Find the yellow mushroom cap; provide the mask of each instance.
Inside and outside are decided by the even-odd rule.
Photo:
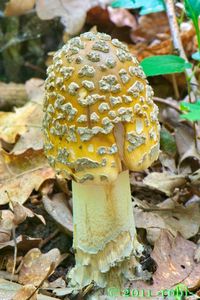
[[[52,64],[47,71],[48,75],[45,85],[46,93],[44,107],[45,114],[43,123],[45,146],[45,152],[51,166],[65,177],[72,178],[78,182],[108,183],[116,179],[118,175],[122,170],[122,165],[133,171],[137,171],[145,169],[151,165],[153,161],[157,159],[159,151],[159,136],[158,109],[152,100],[153,92],[147,81],[144,73],[136,58],[130,53],[126,45],[104,33],[96,33],[88,32],[69,40],[67,44],[55,53]]]

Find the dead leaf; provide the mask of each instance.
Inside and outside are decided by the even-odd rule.
[[[45,89],[44,91],[44,80],[43,80],[39,78],[32,78],[27,81],[26,80],[25,87],[26,91],[29,98],[31,102],[38,103],[36,104],[43,105]]]
[[[28,297],[30,300],[37,300],[37,293],[38,292],[34,293],[36,289],[33,284],[28,284],[24,286],[19,289],[13,298],[13,300],[19,300],[17,299],[23,300],[27,300]],[[32,295],[32,297],[30,298],[29,297]]]
[[[44,217],[40,215],[34,213],[28,208],[27,208],[18,202],[12,201],[11,206],[12,204],[12,208],[14,215],[14,224],[16,225],[20,224],[25,221],[27,217],[31,218],[36,217],[45,225],[46,223]]]
[[[47,195],[44,195],[42,199],[44,206],[46,210],[52,217],[68,234],[72,235],[73,230],[72,215],[70,210],[67,204],[66,195],[62,193],[58,193],[60,194],[54,194],[51,200]]]
[[[108,7],[108,10],[110,19],[116,26],[121,27],[127,26],[133,29],[135,29],[138,27],[136,19],[137,18],[126,9],[122,8],[116,8]]]
[[[180,124],[178,128],[176,128],[175,133],[176,142],[178,151],[180,156],[179,165],[179,170],[183,173],[191,173],[192,169],[191,162],[187,162],[188,159],[195,159],[197,162],[197,166],[199,165],[197,161],[200,161],[200,155],[197,150],[195,145],[194,138],[194,133],[192,129],[187,126],[183,124]]]
[[[14,216],[12,212],[9,210],[3,210],[1,211],[0,224],[0,244],[6,242],[10,240],[11,236],[11,231],[14,226],[13,219],[14,221]]]
[[[19,275],[19,283],[26,285],[27,284],[33,284],[34,286],[38,286],[43,280],[48,273],[49,270],[53,262],[55,265],[55,267],[60,263],[61,259],[60,251],[57,249],[53,249],[48,252],[44,254],[42,254],[40,250],[36,248],[35,249],[31,249],[24,257],[24,261],[21,269]]]
[[[158,55],[173,54],[173,46],[170,34],[169,25],[168,20],[165,13],[162,12],[154,14],[156,13],[149,14],[139,17],[138,23],[139,21],[138,27],[134,30],[132,30],[131,38],[135,45],[131,44],[130,43],[129,47],[131,51],[138,59],[140,61],[146,57],[154,55]],[[192,53],[196,51],[197,47],[195,40],[195,31],[193,26],[191,22],[183,23],[180,27],[180,36],[182,40],[183,45],[187,55],[191,56]]]
[[[200,268],[200,264],[196,264],[193,259],[194,252],[197,246],[192,242],[184,239],[180,234],[175,238],[170,234],[166,231],[162,231],[160,236],[158,240],[156,241],[153,252],[152,251],[151,256],[156,262],[158,267],[156,271],[153,275],[153,285],[149,286],[147,283],[140,281],[134,281],[133,286],[134,288],[141,289],[152,290],[152,295],[157,296],[161,295],[160,291],[165,289],[169,290],[173,289],[176,284],[182,283],[191,288],[197,285],[197,277],[191,277],[193,272]]]
[[[134,211],[136,222],[136,227],[141,228],[145,228],[147,231],[147,237],[150,242],[154,243],[159,235],[162,229],[166,229],[170,232],[175,236],[180,232],[184,238],[188,239],[197,234],[200,226],[200,211],[198,203],[193,203],[185,207],[177,203],[170,199],[168,199],[156,206],[152,206],[145,202],[135,199],[134,203],[138,207],[134,207]]]
[[[20,139],[12,151],[15,153],[23,153],[26,149],[31,148],[38,150],[43,148],[43,142],[41,130],[41,126],[42,122],[43,114],[41,105],[33,103],[28,103],[24,106],[16,109],[15,112],[0,112],[0,139],[7,143],[11,144],[16,143],[17,139],[22,136],[21,141]]]
[[[152,188],[154,188],[164,193],[169,196],[173,194],[174,189],[183,185],[186,183],[186,179],[185,179],[184,175],[172,175],[166,172],[160,173],[156,172],[152,172],[144,178],[143,183],[147,185]]]
[[[61,17],[61,21],[65,28],[66,32],[72,35],[79,33],[83,26],[85,22],[86,16],[87,11],[91,8],[98,5],[104,5],[110,2],[109,0],[84,0],[86,1],[78,0],[62,0],[62,2],[58,0],[50,0],[47,2],[43,0],[36,0],[36,11],[39,17],[43,20],[48,20],[57,17]]]
[[[6,280],[0,278],[0,299],[3,300],[13,300],[13,298],[19,290],[23,288],[23,286],[17,283]],[[37,295],[37,300],[58,300],[58,298],[48,296],[40,294]],[[15,299],[18,300],[19,298]],[[21,300],[23,299],[21,298],[20,298]]]
[[[47,179],[55,177],[55,173],[52,168],[50,168],[43,154],[43,150],[34,151],[30,149],[25,152],[19,155],[11,154],[6,153],[5,151],[1,151],[0,172],[0,205],[5,204],[10,201],[14,201],[18,202],[22,204],[27,200],[33,190],[33,189],[38,190],[42,183]]]
[[[62,288],[62,289],[66,288],[66,284],[65,280],[61,277],[58,278],[52,282],[49,282],[48,284],[48,288],[54,289],[58,288],[58,289]]]
[[[41,239],[39,238],[32,238],[27,236],[21,235],[16,238],[16,242],[18,250],[19,251],[21,251],[26,252],[34,247],[39,247],[37,246],[41,243]],[[13,240],[9,240],[11,241],[1,243],[0,241],[0,250],[3,249],[6,251],[7,250],[11,250],[14,246],[15,248],[15,241]]]
[[[23,14],[32,9],[34,9],[33,8],[35,4],[35,0],[28,0],[24,1],[18,0],[10,0],[7,4],[6,2],[6,7],[4,12],[5,16],[18,16]]]

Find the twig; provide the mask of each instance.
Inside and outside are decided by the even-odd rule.
[[[174,74],[172,74],[172,81],[175,97],[177,99],[181,98],[180,97],[179,91],[176,79],[176,75]]]
[[[178,50],[180,57],[181,57],[187,61],[188,61],[187,57],[184,50],[182,42],[180,36],[178,24],[175,11],[174,5],[174,1],[172,0],[165,0],[167,16],[168,16],[169,24],[174,46],[175,49]],[[198,92],[198,83],[196,79],[195,75],[191,68],[187,68],[189,69],[185,69],[186,78],[187,82],[189,98],[189,101],[192,102],[195,100],[195,97]],[[194,134],[194,138],[195,146],[198,152],[200,152],[200,147],[199,138],[197,135],[196,124],[198,123],[193,123]],[[194,95],[193,99],[191,99],[191,91],[192,91]]]
[[[165,99],[158,97],[153,97],[153,100],[156,102],[164,104],[172,108],[178,112],[178,113],[182,113],[181,109],[179,108],[177,104],[175,104],[170,100]]]
[[[173,43],[175,49],[178,50],[180,57],[181,57],[187,61],[188,61],[180,36],[180,34],[177,20],[175,11],[174,4],[173,0],[165,0],[166,8],[166,12],[168,17],[170,29],[172,37]],[[197,91],[196,85],[198,85],[198,83],[192,71],[192,69],[186,69],[185,72],[188,79],[189,77],[192,85],[191,86],[194,93]]]
[[[51,275],[55,268],[55,264],[54,262],[52,263],[51,264],[48,271],[43,279],[31,295],[27,298],[26,299],[26,300],[30,300],[33,296],[41,287],[45,281],[47,279],[49,279],[47,278]]]
[[[14,245],[14,261],[12,271],[11,281],[13,281],[14,276],[16,267],[17,257],[17,244],[16,240],[15,227],[13,227],[12,230]]]
[[[57,229],[52,233],[45,239],[41,241],[38,248],[40,249],[45,245],[57,235],[60,231],[61,230]]]

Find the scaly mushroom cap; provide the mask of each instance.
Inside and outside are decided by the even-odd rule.
[[[123,166],[134,171],[142,170],[148,167],[157,159],[159,151],[159,124],[157,119],[158,109],[152,100],[153,92],[147,81],[144,73],[137,60],[129,51],[126,45],[104,33],[98,33],[86,32],[77,37],[73,38],[54,55],[53,64],[47,69],[48,77],[45,84],[46,92],[44,107],[45,115],[43,125],[45,140],[45,152],[51,166],[65,177],[72,178],[78,182],[108,183],[116,179]]]

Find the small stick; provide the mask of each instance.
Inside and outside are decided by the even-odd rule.
[[[180,56],[188,62],[187,56],[186,56],[180,36],[178,24],[175,11],[174,5],[174,1],[172,0],[165,0],[166,8],[166,12],[168,17],[170,29],[172,37],[173,43],[175,49],[178,50]],[[197,90],[196,85],[198,85],[198,83],[191,69],[187,69],[186,68],[185,73],[188,79],[189,77],[192,84],[192,88],[193,92],[196,92]]]
[[[175,98],[177,99],[181,98],[180,97],[179,91],[176,79],[176,75],[174,74],[172,74],[172,82],[175,95]]]

